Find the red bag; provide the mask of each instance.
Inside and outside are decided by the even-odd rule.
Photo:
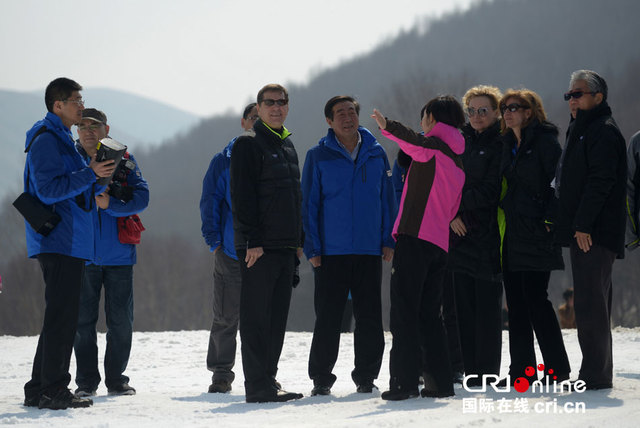
[[[119,241],[123,244],[139,244],[141,241],[141,232],[145,230],[145,229],[138,215],[136,214],[130,216],[117,218],[118,230],[118,235]]]

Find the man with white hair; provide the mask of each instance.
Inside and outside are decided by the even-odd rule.
[[[559,210],[556,228],[556,238],[562,245],[570,248],[571,261],[574,284],[574,304],[579,342],[583,357],[578,379],[585,381],[587,389],[612,389],[612,342],[610,328],[612,288],[611,274],[614,260],[624,256],[626,184],[627,176],[626,146],[624,139],[611,115],[611,110],[607,102],[608,89],[605,80],[593,70],[579,70],[572,73],[569,91],[563,96],[569,103],[571,118],[565,146],[556,175],[556,191],[559,198]]]

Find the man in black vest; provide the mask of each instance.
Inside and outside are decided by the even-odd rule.
[[[257,97],[257,110],[260,119],[254,124],[253,131],[238,138],[232,152],[230,170],[231,196],[236,250],[241,266],[240,334],[246,398],[246,402],[281,402],[302,398],[302,394],[284,391],[276,380],[277,366],[282,349],[291,295],[295,263],[295,258],[301,256],[302,236],[300,177],[297,154],[289,137],[291,133],[283,126],[288,113],[288,91],[280,85],[270,84],[260,90]]]
[[[564,246],[570,247],[571,262],[574,285],[574,303],[578,337],[583,357],[578,379],[585,381],[587,389],[607,389],[612,387],[612,343],[610,327],[612,288],[611,276],[614,259],[624,257],[626,180],[627,176],[626,147],[624,139],[611,115],[611,110],[607,103],[607,84],[601,76],[591,70],[579,70],[572,73],[569,92],[564,95],[569,104],[572,118],[567,132],[567,139],[556,176],[556,191],[559,198],[559,209],[556,233],[557,240]]]

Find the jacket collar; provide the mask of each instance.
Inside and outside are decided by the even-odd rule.
[[[577,114],[575,119],[571,118],[570,124],[576,131],[580,131],[588,126],[597,119],[601,117],[611,116],[612,112],[610,107],[605,100],[595,107],[589,110],[578,110]]]
[[[39,131],[41,127],[45,126],[49,132],[53,133],[66,143],[73,144],[73,139],[71,131],[63,124],[61,118],[54,114],[55,113],[48,112],[44,119],[37,121],[30,130],[26,133],[25,148],[30,143],[34,135]]]
[[[500,132],[500,121],[496,121],[495,123],[490,126],[484,131],[478,134],[468,122],[462,129],[464,133],[472,142],[477,143],[483,142],[484,143],[490,143],[494,139],[499,136]]]
[[[279,132],[273,129],[261,120],[259,119],[254,125],[254,130],[258,133],[262,134],[280,142],[281,142],[287,138],[292,134],[287,128],[283,126],[282,131]]]
[[[381,147],[371,132],[362,126],[358,126],[358,131],[361,138],[361,142],[358,155],[358,163],[371,155],[374,150]],[[338,141],[333,129],[329,128],[326,136],[320,140],[319,145],[335,151],[339,152],[351,161],[351,156],[342,145]]]
[[[238,137],[234,137],[227,145],[223,150],[224,157],[225,156],[229,158],[231,157],[232,149],[233,146]]]
[[[75,143],[75,147],[79,154],[84,158],[89,158],[89,156],[86,152],[85,150],[80,143],[78,139]]]

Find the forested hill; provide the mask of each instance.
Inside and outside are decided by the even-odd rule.
[[[568,88],[570,72],[584,68],[598,70],[609,82],[609,98],[616,120],[627,138],[640,127],[640,100],[638,96],[640,69],[640,2],[636,0],[497,0],[479,2],[465,12],[451,14],[437,20],[424,20],[413,29],[387,41],[377,48],[331,69],[312,71],[313,78],[307,84],[290,86],[290,112],[286,125],[291,131],[302,164],[307,151],[327,132],[322,108],[329,98],[338,94],[354,94],[362,104],[361,123],[377,133],[369,115],[374,106],[390,117],[418,128],[420,107],[436,94],[449,93],[459,97],[470,87],[477,84],[492,84],[504,89],[523,86],[537,91],[542,97],[551,120],[564,129],[569,119],[567,105],[561,96]],[[209,328],[211,316],[211,282],[212,258],[200,235],[199,201],[202,179],[212,157],[240,132],[240,117],[223,116],[202,120],[197,126],[153,150],[136,156],[151,188],[151,205],[141,216],[146,227],[135,270],[136,330],[165,330]],[[6,289],[0,297],[0,331],[16,334],[37,333],[41,277],[37,263],[25,260],[23,224],[6,200],[1,215],[0,269]],[[640,325],[639,251],[614,265],[614,323],[629,326]],[[306,330],[313,328],[313,282],[308,262],[302,264],[302,283],[294,293],[289,323],[289,329]],[[572,285],[569,270],[552,274],[550,296],[557,302],[564,288]],[[380,19],[370,25],[372,34],[384,30],[385,20],[382,9]],[[321,29],[311,23],[309,31],[337,31],[342,22]],[[397,149],[381,138],[392,162]],[[388,306],[388,275],[383,282],[383,296]],[[296,52],[282,52],[287,61],[295,61]],[[238,99],[238,110],[252,100]],[[270,82],[255,82],[256,92],[263,85]]]
[[[375,128],[368,116],[375,105],[389,116],[399,118],[417,127],[420,107],[431,97],[440,93],[451,93],[460,97],[468,87],[480,83],[497,85],[502,88],[525,86],[536,91],[541,95],[552,120],[562,128],[566,127],[569,116],[562,94],[567,90],[570,72],[582,68],[596,69],[606,77],[610,86],[610,101],[616,119],[627,138],[640,126],[640,98],[633,95],[640,73],[640,25],[640,2],[633,0],[604,1],[600,0],[499,0],[492,2],[479,2],[467,12],[449,15],[435,22],[425,21],[413,30],[388,41],[370,53],[356,58],[333,69],[319,71],[308,85],[291,87],[290,113],[286,124],[292,133],[302,163],[306,153],[326,132],[327,126],[323,116],[324,103],[333,95],[344,93],[356,95],[362,104],[361,122],[369,128]],[[213,154],[221,150],[233,136],[240,132],[239,118],[217,117],[204,121],[190,132],[142,159],[144,171],[156,192],[161,191],[163,198],[153,198],[151,209],[146,214],[151,229],[166,235],[176,233],[194,240],[199,239],[197,205],[202,177]],[[381,13],[380,21],[371,23],[372,32],[384,26],[384,17]],[[382,141],[390,149],[389,158],[395,157],[395,148]],[[294,62],[295,52],[286,54]],[[247,100],[238,100],[239,109]],[[268,82],[255,82],[257,88]]]

